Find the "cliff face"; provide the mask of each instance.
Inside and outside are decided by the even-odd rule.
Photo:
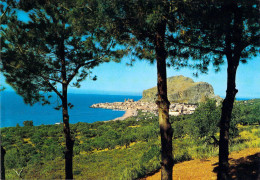
[[[174,76],[167,79],[168,100],[172,103],[182,103],[195,104],[200,102],[204,102],[207,98],[213,98],[217,100],[218,102],[221,98],[219,96],[215,96],[214,93],[213,87],[209,84],[205,82],[195,82],[190,78],[181,75],[179,76]],[[156,93],[157,95],[157,87],[154,87],[143,91],[143,96],[141,100],[145,102],[155,102],[157,98]]]

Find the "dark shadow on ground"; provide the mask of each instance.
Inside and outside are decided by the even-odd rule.
[[[232,159],[232,157],[229,161],[230,165],[229,173],[231,178],[235,180],[260,180],[260,153],[256,153],[256,154],[241,158],[237,159]],[[215,167],[213,171],[217,173],[218,167]]]

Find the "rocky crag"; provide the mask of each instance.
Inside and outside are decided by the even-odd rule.
[[[210,98],[216,99],[218,104],[221,100],[221,98],[215,95],[214,92],[213,87],[209,84],[205,82],[195,82],[190,78],[186,77],[182,76],[174,76],[167,79],[168,98],[171,103],[169,111],[170,115],[176,116],[184,114],[192,114],[197,107],[197,103],[203,102]],[[124,101],[126,102],[102,103],[94,104],[90,107],[95,108],[101,108],[118,110],[122,110],[126,111],[131,110],[133,116],[137,115],[137,111],[140,110],[143,112],[153,112],[156,116],[158,112],[158,108],[156,104],[157,94],[157,87],[152,87],[154,88],[148,89],[143,91],[143,95],[142,99],[138,101],[134,101],[131,99]]]
[[[219,101],[222,99],[220,97],[215,95],[214,92],[213,87],[209,84],[205,82],[194,82],[191,78],[180,75],[181,76],[175,76],[168,78],[167,77],[167,82],[168,100],[172,103],[177,103],[196,104],[202,102],[203,102],[208,98],[213,98]],[[157,98],[157,87],[154,87],[143,91],[143,96],[141,100],[141,101],[146,102],[155,102]]]

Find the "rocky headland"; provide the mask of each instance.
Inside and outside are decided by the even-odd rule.
[[[167,84],[168,100],[172,103],[177,103],[196,104],[202,102],[203,102],[208,98],[212,98],[218,100],[216,101],[220,101],[222,99],[220,97],[215,95],[213,87],[209,83],[205,82],[194,82],[191,78],[180,75],[181,76],[175,76],[167,78]],[[157,98],[157,87],[154,87],[143,91],[143,96],[141,100],[145,102],[155,102]]]
[[[192,114],[195,110],[200,102],[203,102],[210,98],[213,98],[218,102],[222,101],[220,97],[215,95],[214,92],[213,87],[209,84],[205,82],[195,82],[190,78],[186,77],[182,76],[174,76],[167,79],[168,98],[171,104],[170,103],[169,115],[176,116],[184,114]],[[155,102],[157,97],[157,87],[152,87],[154,88],[148,89],[143,91],[143,96],[141,100],[137,101],[130,99],[123,101],[125,102],[103,103],[93,104],[90,108],[100,108],[118,110],[122,110],[126,111],[125,115],[122,117],[114,119],[117,120],[122,120],[128,117],[137,115],[137,111],[139,110],[143,112],[150,112],[156,115],[158,114],[158,108]]]

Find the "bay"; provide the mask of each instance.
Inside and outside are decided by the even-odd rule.
[[[32,120],[35,126],[42,125],[53,124],[57,123],[62,122],[62,114],[61,110],[56,110],[53,108],[60,104],[60,100],[54,94],[51,100],[52,104],[43,106],[39,102],[32,106],[27,105],[23,102],[23,98],[14,92],[7,92],[3,91],[1,94],[1,105],[0,109],[1,119],[0,127],[13,127],[17,125],[23,126],[23,122],[27,120]],[[90,94],[68,94],[68,102],[72,103],[75,106],[71,109],[69,109],[70,123],[84,122],[91,123],[98,121],[105,121],[114,119],[121,116],[126,112],[122,111],[118,111],[107,109],[100,109],[90,108],[91,105],[96,103],[113,102],[122,102],[126,99],[134,99],[134,101],[141,99],[141,96],[121,95],[112,95]]]

